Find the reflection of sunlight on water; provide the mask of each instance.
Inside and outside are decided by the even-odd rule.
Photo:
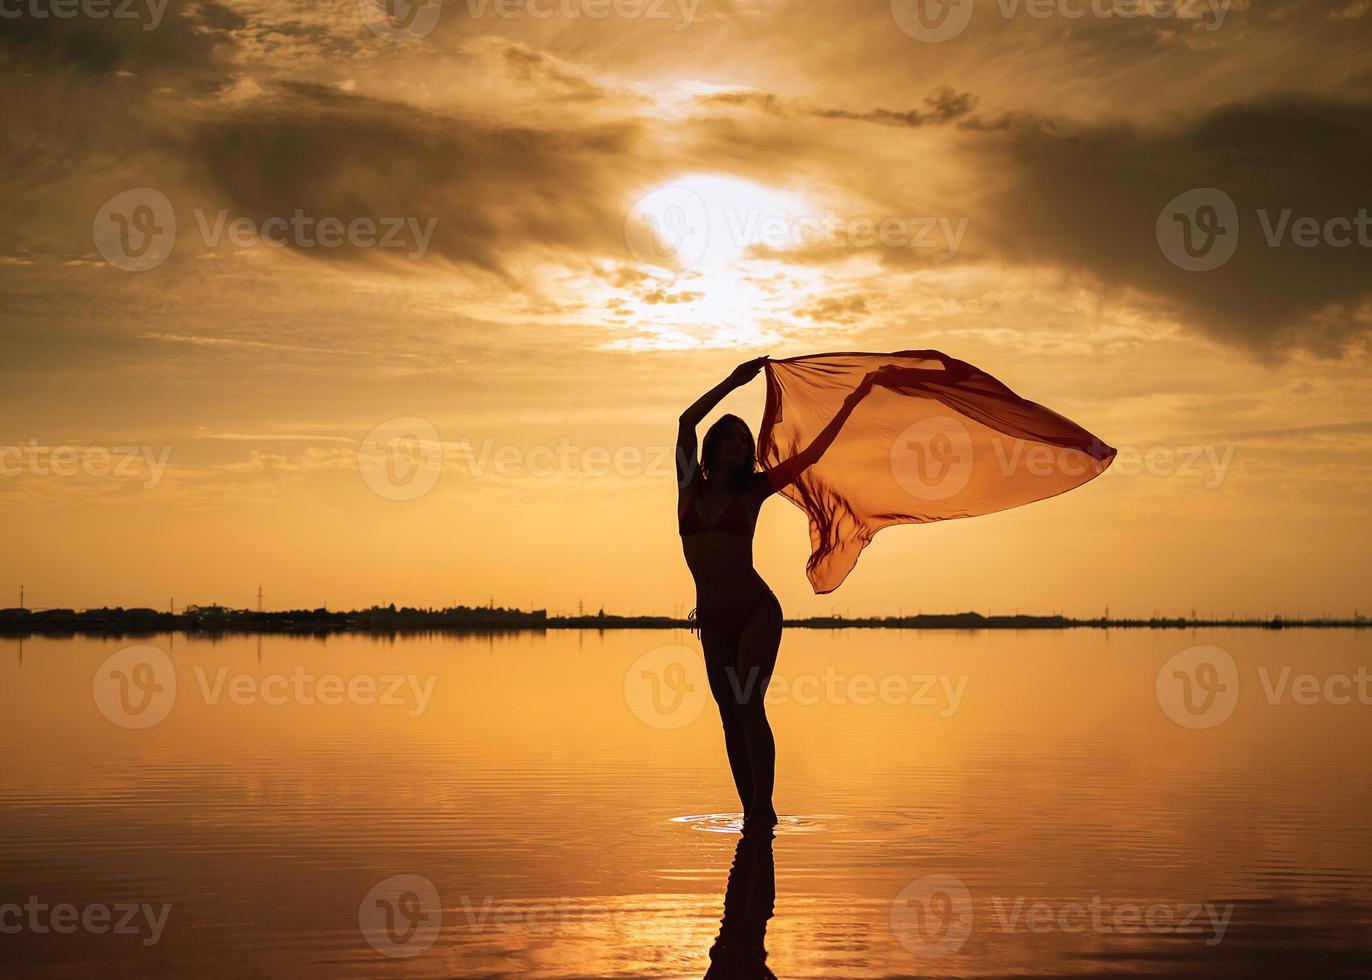
[[[320,972],[339,977],[701,978],[720,924],[741,814],[700,809],[736,802],[718,726],[707,714],[678,731],[648,727],[624,702],[623,674],[665,635],[625,630],[491,636],[157,637],[181,676],[175,708],[160,724],[136,732],[113,725],[92,700],[92,677],[123,641],[78,637],[18,640],[0,637],[0,705],[14,749],[0,756],[0,893],[88,905],[136,899],[173,906],[164,937],[153,949],[89,933],[5,936],[3,975],[242,974],[250,962],[268,976]],[[1354,706],[1269,704],[1256,670],[1294,664],[1321,677],[1354,673],[1368,658],[1364,632],[1200,631],[1199,641],[1162,631],[789,631],[782,654],[790,676],[970,676],[969,694],[952,717],[933,706],[784,701],[772,713],[778,744],[777,802],[785,814],[775,842],[776,913],[765,934],[770,966],[780,977],[1039,976],[1082,975],[1210,977],[1372,975],[1372,789],[1365,752],[1372,716]],[[429,709],[411,718],[407,705],[238,702],[209,694],[220,669],[257,680],[299,669],[311,675],[436,677]],[[1156,698],[1157,674],[1180,649],[1200,641],[1226,648],[1247,671],[1234,716],[1202,733],[1173,723]],[[389,961],[357,929],[360,906],[379,882],[411,873],[430,879],[443,905],[439,938],[425,955]],[[1101,931],[1031,931],[1027,917],[1036,902],[1055,910],[1100,900],[1123,906],[1237,905],[1222,944],[1207,946],[1208,933]],[[911,940],[908,889],[929,878],[963,883],[972,900],[973,933],[964,946],[936,959]]]

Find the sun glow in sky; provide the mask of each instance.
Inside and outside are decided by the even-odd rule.
[[[1008,17],[981,6],[960,35],[934,44],[910,36],[886,4],[707,0],[664,19],[502,16],[448,3],[404,24],[377,19],[375,4],[212,1],[168,8],[158,25],[20,17],[0,37],[3,131],[0,509],[6,541],[0,587],[39,606],[251,604],[260,582],[274,607],[460,601],[665,612],[693,605],[674,523],[669,451],[678,412],[745,357],[934,348],[972,362],[1122,449],[1109,474],[1068,496],[988,518],[885,531],[835,596],[813,598],[802,575],[809,536],[796,508],[772,501],[758,530],[757,563],[791,612],[932,610],[1349,611],[1362,601],[1372,465],[1372,397],[1368,393],[1368,250],[1266,244],[1257,211],[1328,220],[1363,209],[1372,120],[1367,8],[1300,1],[1230,6],[1223,22]],[[1213,186],[1233,199],[1240,242],[1221,269],[1189,272],[1167,256],[1158,218],[1179,194]],[[417,486],[377,433],[409,436],[431,484]],[[721,406],[756,421],[763,401],[760,383]]]

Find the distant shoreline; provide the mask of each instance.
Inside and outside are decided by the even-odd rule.
[[[143,609],[106,608],[89,610],[53,609],[44,610],[0,609],[0,636],[44,635],[144,636],[161,633],[311,635],[356,634],[545,632],[552,630],[689,629],[692,623],[674,617],[608,615],[550,616],[543,610],[528,611],[488,607],[456,607],[442,610],[382,607],[356,611],[307,610],[264,612],[213,607],[192,607],[177,613]],[[1239,629],[1363,629],[1372,624],[1366,617],[1298,619],[1276,616],[1269,619],[1174,617],[1126,618],[1008,615],[963,613],[886,617],[821,616],[786,620],[786,627],[805,629],[901,629],[905,630],[1158,629],[1218,628]]]

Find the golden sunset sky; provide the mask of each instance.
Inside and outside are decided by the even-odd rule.
[[[1165,16],[1098,16],[1105,2],[974,0],[931,14],[971,18],[955,37],[922,38],[912,0],[458,1],[386,12],[369,1],[131,3],[122,17],[52,16],[49,0],[7,5],[0,38],[4,107],[0,258],[0,504],[4,537],[0,606],[14,604],[21,582],[31,606],[252,604],[260,582],[270,607],[470,603],[682,613],[694,600],[677,535],[669,451],[678,412],[745,358],[836,351],[944,350],[1071,418],[1122,451],[1112,470],[1080,490],[1001,515],[884,530],[838,593],[813,597],[803,575],[808,539],[801,511],[777,498],[762,511],[756,561],[790,615],[975,610],[1087,613],[1367,612],[1372,396],[1368,386],[1372,229],[1355,221],[1372,206],[1372,9],[1367,1],[1189,3]],[[1234,203],[1233,258],[1208,272],[1180,268],[1160,231],[1170,201],[1204,187]],[[442,460],[424,495],[378,492],[377,427]],[[285,230],[297,212],[311,221],[403,223],[390,248],[355,238],[331,247]],[[764,396],[761,379],[724,405],[756,424]],[[154,233],[164,237],[130,269],[110,251]],[[273,227],[287,237],[280,248],[253,237]]]

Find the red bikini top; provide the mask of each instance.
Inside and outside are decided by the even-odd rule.
[[[684,536],[710,530],[731,534],[751,536],[754,530],[754,517],[747,506],[742,494],[736,494],[725,509],[712,524],[706,525],[701,518],[697,504],[699,495],[697,482],[693,481],[685,495],[679,515],[679,534]]]

